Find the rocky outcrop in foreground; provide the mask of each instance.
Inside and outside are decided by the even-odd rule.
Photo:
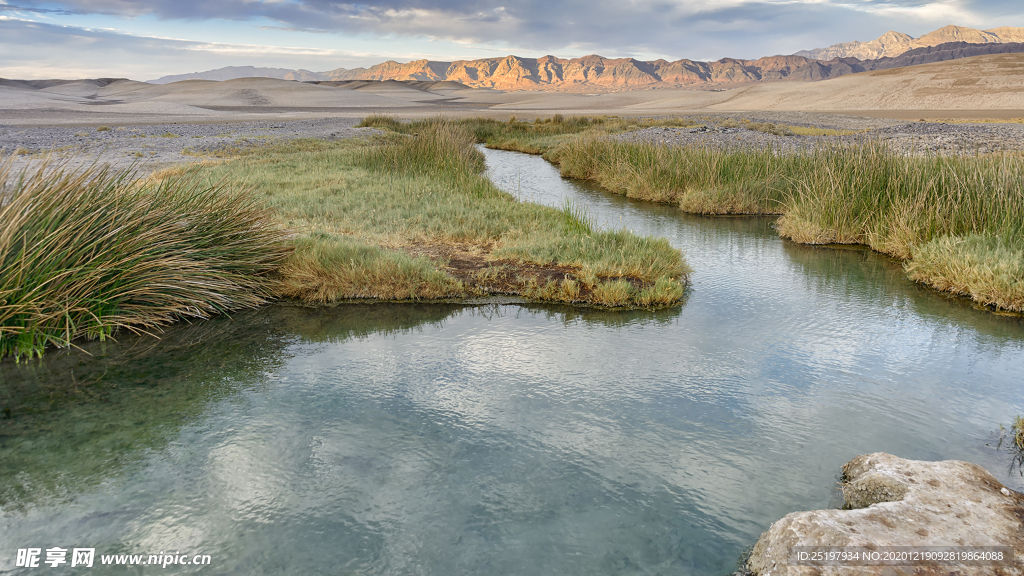
[[[843,492],[847,508],[791,513],[775,523],[759,539],[747,564],[748,571],[758,576],[861,575],[1019,575],[1024,573],[1024,495],[1008,489],[980,466],[960,461],[931,462],[907,460],[885,453],[875,453],[856,457],[844,466]],[[1003,554],[1004,561],[962,559],[963,547],[988,547],[984,555]],[[872,557],[907,557],[916,553],[917,561],[868,565],[863,562],[863,552],[869,552]],[[842,550],[831,547],[845,547],[848,553],[862,552],[859,560],[811,563],[810,558],[824,559]],[[803,547],[805,562],[798,564],[792,547]],[[908,547],[932,547],[917,551]],[[1012,551],[1016,560],[1006,560]]]

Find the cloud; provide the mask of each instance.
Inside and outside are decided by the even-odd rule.
[[[65,0],[45,2],[34,0],[0,1],[0,76],[31,78],[63,76],[127,76],[140,79],[227,66],[247,65],[318,70],[371,65],[387,59],[405,61],[422,58],[445,60],[513,54],[530,57],[551,54],[568,58],[593,53],[614,57],[715,60],[722,57],[753,58],[827,46],[837,42],[873,39],[890,29],[918,36],[950,23],[984,28],[1024,25],[1024,5],[1018,0],[571,0],[552,2],[545,0],[386,0],[369,4],[321,0]],[[99,29],[97,23],[118,29]],[[159,36],[187,36],[189,40]]]
[[[100,77],[128,77],[145,81],[157,76],[191,70],[196,71],[231,65],[248,64],[326,70],[348,65],[356,65],[369,59],[384,59],[383,55],[361,54],[331,49],[192,41],[167,38],[137,36],[113,30],[93,29],[37,22],[0,15],[0,76],[9,78]]]
[[[572,0],[553,2],[545,0],[386,0],[370,4],[321,0],[67,0],[60,4],[69,11],[127,17],[150,16],[167,19],[192,20],[219,19],[246,21],[266,19],[275,23],[274,28],[298,31],[401,36],[468,43],[502,43],[540,52],[570,48],[599,51],[615,55],[639,53],[698,58],[711,58],[728,55],[751,57],[818,46],[795,43],[798,38],[824,45],[858,38],[868,40],[889,29],[904,29],[915,36],[948,23],[968,25],[1021,25],[1020,0]],[[44,3],[27,0],[21,5],[42,7]],[[1007,16],[1018,18],[1014,23],[999,20]]]
[[[49,14],[58,15],[76,15],[77,12],[61,9],[52,9],[29,7],[10,5],[0,1],[0,13],[6,12],[11,13]]]

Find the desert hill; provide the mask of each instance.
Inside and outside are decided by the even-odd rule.
[[[469,61],[441,62],[422,60],[403,64],[391,61],[365,69],[339,69],[325,73],[334,81],[356,80],[453,81],[472,87],[485,87],[503,90],[544,90],[567,91],[679,87],[692,88],[721,88],[758,82],[791,81],[818,81],[854,73],[950,60],[988,54],[1024,52],[1024,43],[975,44],[953,42],[941,45],[916,48],[897,56],[864,61],[854,58],[840,58],[824,61],[798,56],[772,56],[753,60],[723,59],[713,62],[682,60],[671,62],[665,60],[643,61],[630,58],[610,59],[595,55],[565,60],[550,56],[535,59],[512,56]]]
[[[724,59],[714,62],[683,60],[671,62],[665,60],[643,61],[630,58],[610,59],[595,55],[574,59],[561,59],[551,56],[534,59],[514,56],[467,61],[444,62],[421,60],[403,64],[391,60],[369,68],[341,69],[320,73],[305,71],[275,72],[274,78],[340,86],[344,83],[399,81],[403,82],[452,83],[452,87],[481,87],[508,90],[583,92],[660,88],[721,89],[754,83],[782,81],[818,81],[854,73],[945,61],[988,54],[1024,52],[1024,43],[997,43],[975,44],[955,42],[910,50],[898,56],[869,60],[838,58],[826,61],[797,56],[775,56],[751,60]],[[212,71],[210,75],[218,78],[231,73],[227,69]]]
[[[1024,28],[1002,27],[989,30],[980,30],[950,25],[916,38],[903,33],[891,31],[874,40],[867,42],[856,41],[837,44],[824,48],[797,52],[795,55],[818,60],[830,60],[840,58],[856,58],[860,60],[869,60],[899,56],[913,49],[932,47],[953,42],[961,42],[971,44],[984,44],[1017,43],[1024,42]]]
[[[717,91],[680,88],[594,92],[511,91],[471,88],[454,82],[378,80],[302,82],[265,78],[247,78],[224,81],[188,80],[160,86],[122,79],[27,81],[0,79],[0,111],[5,123],[29,125],[200,122],[227,122],[273,118],[315,118],[327,116],[363,116],[374,113],[400,114],[406,117],[428,117],[440,114],[459,116],[525,117],[570,114],[659,115],[752,112],[840,112],[847,113],[913,111],[914,117],[956,117],[962,110],[972,117],[1024,117],[1024,53],[993,54],[850,74],[818,82],[761,82]]]
[[[1024,110],[1024,53],[983,55],[969,58],[904,67],[870,71],[816,83],[783,83],[761,84],[729,91],[730,97],[707,107],[711,110],[772,110],[783,111],[846,110],[850,111],[913,110]]]
[[[471,87],[518,91],[601,92],[658,88],[723,89],[746,84],[782,81],[818,81],[854,73],[998,53],[1024,52],[1024,28],[999,28],[983,31],[952,25],[915,39],[905,34],[891,32],[872,42],[853,42],[787,56],[781,55],[749,60],[725,58],[712,62],[695,61],[690,59],[644,61],[631,58],[607,58],[597,55],[566,59],[556,57],[526,58],[513,55],[473,60],[445,61],[420,60],[404,63],[389,61],[366,68],[338,69],[322,72],[276,68],[232,67],[160,78],[150,83],[163,84],[185,80],[227,80],[244,77],[261,77],[310,82],[386,81],[421,82],[452,82]]]

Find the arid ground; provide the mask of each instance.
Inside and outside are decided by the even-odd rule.
[[[469,89],[452,82],[401,83],[396,81],[353,83],[339,87],[262,78],[239,79],[221,82],[192,80],[157,86],[128,80],[84,80],[65,83],[0,81],[0,123],[10,126],[80,126],[240,122],[251,120],[291,120],[328,117],[359,117],[380,111],[406,117],[426,117],[439,115],[507,117],[514,114],[522,118],[555,114],[673,115],[758,111],[769,112],[844,113],[849,115],[902,119],[935,118],[1014,118],[1024,116],[1024,54],[997,54],[903,68],[867,72],[819,82],[784,82],[764,83],[722,91],[669,89],[587,94]]]
[[[442,116],[534,119],[554,115],[687,116],[713,125],[729,118],[840,130],[869,131],[913,153],[1013,151],[1024,147],[1021,124],[997,122],[1024,118],[1024,54],[996,54],[904,68],[867,72],[819,82],[778,82],[757,84],[723,91],[663,89],[588,94],[471,89],[453,82],[352,82],[339,87],[265,78],[251,78],[223,81],[192,80],[160,85],[124,80],[33,81],[0,80],[0,148],[6,155],[17,151],[23,163],[55,149],[86,163],[100,157],[115,164],[138,163],[149,169],[204,158],[213,150],[297,137],[344,138],[368,134],[354,127],[358,119],[377,112],[408,119]],[[694,134],[682,129],[636,134],[636,138],[670,144],[705,142],[798,145],[808,137],[773,136],[740,129],[728,133],[714,132]]]

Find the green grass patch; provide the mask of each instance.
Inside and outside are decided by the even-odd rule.
[[[587,302],[612,306],[661,306],[678,302],[689,272],[680,252],[661,239],[646,238],[622,231],[595,231],[579,209],[561,210],[520,201],[498,189],[483,176],[483,156],[474,148],[475,134],[461,123],[434,119],[402,127],[403,132],[370,143],[355,141],[297,141],[243,151],[239,158],[207,169],[209,179],[244,180],[256,189],[284,226],[303,231],[305,239],[290,260],[321,261],[320,272],[308,274],[288,295],[319,303],[357,297],[394,298],[427,298],[479,294],[478,271],[469,276],[448,265],[443,255],[454,251],[472,256],[488,267],[493,263],[518,269],[521,278],[504,281],[502,291],[550,300]],[[380,278],[361,285],[357,279],[373,267],[359,262],[389,259],[390,267],[403,279],[387,280]],[[363,260],[352,258],[344,279],[320,284],[310,279],[334,269],[346,258],[332,255],[347,251],[363,253]],[[603,283],[624,279],[634,283],[637,289],[617,300],[593,295]],[[410,254],[423,247],[435,247],[433,267],[452,276],[444,282]],[[552,280],[559,289],[541,290],[551,278],[542,271],[566,268],[568,276]],[[580,287],[576,297],[568,298],[560,286],[570,279]],[[648,292],[644,303],[637,297],[644,289],[672,284],[680,289]],[[368,122],[377,125],[391,121],[386,118]],[[366,290],[371,284],[381,288],[372,294]],[[292,273],[285,263],[285,284]],[[339,242],[342,246],[326,247],[321,244]],[[317,268],[307,263],[300,268]]]
[[[274,295],[276,281],[270,276],[290,252],[284,235],[257,197],[245,188],[225,182],[205,182],[193,174],[181,174],[158,181],[136,182],[133,173],[96,167],[71,173],[48,161],[31,172],[14,173],[8,161],[0,172],[0,357],[40,355],[47,346],[68,346],[76,337],[105,338],[119,328],[148,331],[182,318],[197,318],[258,305]]]

